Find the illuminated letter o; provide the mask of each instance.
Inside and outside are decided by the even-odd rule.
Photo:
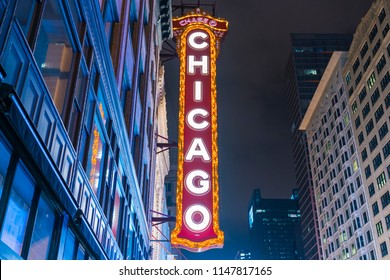
[[[204,206],[199,204],[197,204],[190,206],[185,212],[184,216],[184,220],[189,229],[195,232],[201,232],[207,229],[209,226],[211,222],[211,215],[208,209]],[[202,218],[199,222],[195,221],[194,220],[194,216],[195,214],[199,214],[203,217]]]

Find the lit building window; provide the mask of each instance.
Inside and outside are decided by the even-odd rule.
[[[34,183],[32,179],[25,169],[19,164],[16,170],[14,182],[13,182],[9,199],[4,219],[1,235],[1,240],[12,250],[19,255],[21,255],[24,242],[28,219],[30,212],[32,200],[35,188]]]
[[[61,116],[66,106],[66,99],[68,88],[68,83],[70,79],[70,72],[74,54],[60,9],[58,1],[54,0],[48,0],[45,5],[45,9],[42,16],[42,22],[38,34],[34,55],[57,109]]]
[[[105,148],[105,143],[104,138],[102,133],[102,129],[96,116],[95,115],[91,138],[90,147],[88,154],[88,161],[86,170],[86,174],[89,176],[89,180],[92,188],[96,196],[97,195],[101,178],[103,171],[104,160]]]

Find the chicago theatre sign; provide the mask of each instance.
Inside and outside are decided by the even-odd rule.
[[[177,209],[176,226],[171,235],[171,241],[173,245],[195,252],[201,252],[213,248],[223,248],[224,234],[219,228],[219,207],[217,121],[216,80],[216,60],[219,53],[221,40],[227,32],[228,22],[224,20],[211,17],[198,8],[189,14],[182,17],[173,19],[173,29],[177,44],[177,48],[180,60],[180,83],[179,116],[178,162],[177,185]]]

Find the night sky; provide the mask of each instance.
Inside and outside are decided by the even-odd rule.
[[[201,3],[216,3],[216,16],[229,20],[229,32],[222,44],[222,48],[217,64],[218,137],[219,147],[220,223],[220,228],[225,234],[225,245],[223,249],[210,250],[204,253],[186,253],[188,259],[233,259],[239,249],[249,249],[249,241],[247,211],[248,205],[253,189],[260,188],[263,198],[289,198],[295,185],[295,180],[284,86],[284,73],[290,49],[290,33],[354,33],[358,24],[373,2],[372,0],[223,0],[221,1],[201,1]],[[169,138],[177,142],[179,72],[179,59],[174,59],[165,63]],[[181,0],[172,0],[173,4],[180,4]],[[182,1],[186,3],[198,3],[195,1]]]

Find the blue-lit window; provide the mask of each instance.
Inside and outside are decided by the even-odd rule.
[[[48,204],[46,197],[43,195],[41,195],[38,205],[33,231],[31,242],[28,255],[28,259],[43,260],[49,258],[50,246],[52,239],[55,222],[56,218],[55,213],[51,209]]]
[[[34,14],[36,11],[37,6],[38,2],[37,0],[32,0],[28,1],[18,1],[16,7],[15,16],[22,29],[22,30],[26,37],[27,39],[30,29],[30,28],[34,19]]]
[[[9,163],[10,162],[11,154],[7,146],[3,143],[1,137],[0,139],[0,153],[1,157],[0,164],[0,199],[2,194],[4,186],[6,176]]]
[[[34,53],[35,59],[40,69],[58,112],[62,115],[67,106],[66,107],[68,89],[68,85],[71,78],[71,71],[74,55],[74,51],[67,30],[62,12],[62,8],[57,0],[47,0],[45,4],[45,8],[42,15],[42,21],[39,29]]]
[[[19,164],[16,171],[5,215],[1,235],[1,240],[12,250],[17,254],[21,256],[24,243],[28,219],[30,213],[33,196],[35,188],[35,183],[28,172],[23,166]]]

